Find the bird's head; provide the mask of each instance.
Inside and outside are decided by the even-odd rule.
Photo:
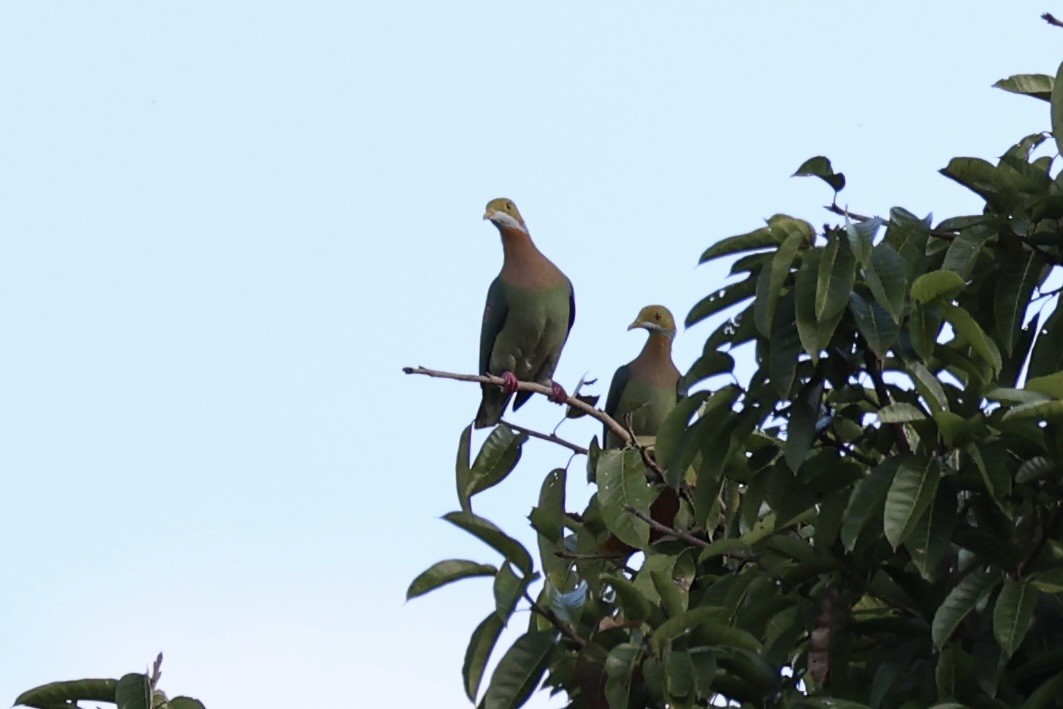
[[[628,328],[628,330],[639,328],[645,329],[651,333],[659,332],[669,337],[674,337],[676,333],[676,328],[673,316],[667,308],[661,305],[648,305],[641,310],[636,318]]]
[[[496,198],[487,203],[483,219],[491,221],[500,230],[507,228],[514,228],[526,233],[528,231],[523,219],[513,201],[507,198]]]

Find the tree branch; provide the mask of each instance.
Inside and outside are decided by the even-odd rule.
[[[564,403],[596,419],[604,424],[625,443],[634,443],[631,437],[621,424],[604,412],[572,396],[568,396]],[[404,367],[402,371],[406,374],[416,374],[432,377],[494,385],[502,388],[504,381],[501,377],[490,375],[479,375],[459,374],[419,367]],[[519,381],[517,390],[536,393],[549,397],[554,393],[549,387],[534,382]]]
[[[1055,507],[1037,542],[1024,557],[1016,568],[1016,578],[1022,578],[1029,566],[1040,553],[1063,516],[1063,503]]]
[[[546,619],[560,631],[564,635],[581,647],[585,646],[587,641],[577,634],[573,628],[559,618],[551,609],[542,607],[525,591],[524,598],[529,602],[532,612],[536,613]]]
[[[864,356],[868,374],[872,380],[876,394],[879,400],[878,404],[879,409],[893,402],[882,378],[881,363],[865,341],[864,346]],[[887,424],[893,432],[898,448],[902,454],[910,455],[912,451],[903,428],[903,424],[897,423]]]
[[[690,534],[676,529],[658,522],[635,508],[630,506],[625,506],[624,510],[639,519],[647,523],[651,528],[702,549],[707,548],[709,543]]]
[[[516,431],[538,439],[551,442],[568,449],[577,454],[587,455],[589,453],[588,449],[561,438],[554,433],[546,434],[515,424],[509,421],[504,420],[500,422]]]

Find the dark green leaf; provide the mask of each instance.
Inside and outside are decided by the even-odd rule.
[[[1063,308],[1059,307],[1058,299],[1051,313],[1047,318],[1039,319],[1040,324],[1030,360],[1028,376],[1035,377],[1046,375],[1063,369]]]
[[[483,700],[485,709],[515,709],[523,704],[539,684],[546,667],[549,656],[554,647],[555,632],[551,631],[538,631],[524,634],[509,648],[496,667]]]
[[[493,591],[496,607],[496,613],[504,623],[507,623],[518,601],[531,582],[532,577],[522,577],[515,574],[508,563],[504,563],[498,570],[494,580]]]
[[[767,344],[769,351],[769,375],[777,393],[784,399],[789,398],[798,362],[801,345],[796,325],[794,292],[790,290],[779,302],[772,327],[770,340]]]
[[[206,709],[204,704],[198,700],[187,696],[179,696],[172,699],[165,705],[164,709]]]
[[[758,278],[752,276],[737,283],[725,286],[705,297],[694,306],[686,317],[685,326],[690,327],[718,312],[730,306],[752,297],[756,290]]]
[[[645,466],[638,451],[628,448],[620,450],[603,450],[599,456],[596,472],[598,487],[598,497],[603,519],[607,527],[619,540],[632,547],[643,548],[649,543],[649,525],[624,509],[628,506],[647,514],[655,496],[654,491],[646,481]]]
[[[538,533],[537,538],[542,568],[548,579],[559,584],[566,573],[569,562],[555,555],[563,543],[565,519],[565,490],[567,478],[567,470],[559,467],[546,475],[540,490],[538,504],[532,511],[529,518]]]
[[[999,372],[1002,366],[1002,360],[1001,355],[996,345],[975,320],[964,308],[942,302],[941,307],[944,318],[952,325],[958,335],[964,338],[978,356],[990,366],[994,375]]]
[[[942,321],[939,310],[929,306],[913,303],[909,325],[909,339],[916,352],[923,361],[929,361],[933,355],[934,347],[941,330]]]
[[[993,614],[993,634],[1006,657],[1010,657],[1019,647],[1031,627],[1039,593],[1035,586],[1026,582],[1006,579],[996,602]]]
[[[151,703],[151,689],[150,680],[147,675],[138,673],[129,673],[120,678],[115,689],[115,701],[118,709],[150,709]]]
[[[853,315],[858,329],[874,352],[884,358],[899,334],[899,326],[892,318],[888,311],[876,301],[867,302],[857,292],[850,293],[849,310]]]
[[[800,247],[807,244],[802,234],[794,232],[779,247],[772,260],[770,268],[762,270],[759,276],[754,304],[754,318],[758,331],[767,338],[772,331],[772,324],[777,304],[784,285],[789,277],[792,265]]]
[[[471,635],[466,651],[462,669],[462,674],[466,693],[471,702],[475,702],[486,664],[502,630],[504,623],[497,613],[492,612],[478,625]]]
[[[902,461],[888,492],[883,515],[885,536],[895,549],[905,541],[915,528],[920,518],[933,502],[940,479],[940,471],[933,459],[907,456]]]
[[[900,323],[907,291],[907,282],[906,267],[903,260],[890,244],[883,242],[872,248],[868,266],[864,268],[864,277],[876,301],[887,310],[895,323]]]
[[[891,210],[889,223],[883,241],[893,247],[896,252],[903,258],[907,268],[907,279],[910,283],[914,278],[923,273],[930,228],[929,223],[929,218],[921,220],[903,208],[896,207]]]
[[[819,416],[823,390],[822,382],[812,381],[805,385],[790,407],[788,416],[787,437],[784,446],[784,457],[791,471],[797,471],[805,459],[815,435],[815,424]]]
[[[955,273],[964,281],[971,277],[971,273],[986,242],[997,234],[996,229],[991,226],[983,225],[976,225],[962,231],[957,238],[952,241],[947,250],[941,269]]]
[[[993,87],[1002,89],[1009,92],[1034,97],[1046,101],[1051,101],[1054,82],[1053,77],[1041,74],[1017,74],[996,82]]]
[[[734,358],[727,353],[713,349],[705,353],[694,362],[687,373],[682,376],[678,388],[681,393],[685,395],[689,393],[690,388],[707,378],[720,374],[733,372],[735,364]]]
[[[914,564],[924,579],[932,581],[935,571],[950,549],[952,537],[957,517],[955,496],[951,494],[938,494],[934,501],[920,518],[904,544],[910,555]]]
[[[471,489],[472,482],[470,458],[471,436],[473,425],[469,424],[463,431],[459,439],[459,446],[456,459],[456,479],[459,502],[463,511],[471,513],[471,506],[469,497],[466,491]]]
[[[1031,294],[1039,279],[1042,268],[1042,262],[1033,251],[1023,250],[1011,256],[1003,263],[995,291],[994,308],[997,330],[1006,352],[1011,355],[1016,338],[1019,333]]]
[[[641,654],[639,646],[634,643],[622,643],[613,648],[610,652],[605,662],[606,681],[604,691],[609,707],[619,709],[627,709],[630,703],[633,681],[633,671]]]
[[[694,666],[691,657],[688,653],[680,651],[665,652],[665,673],[669,697],[683,700],[694,694]]]
[[[862,530],[869,520],[880,513],[884,506],[890,486],[902,460],[896,457],[884,461],[874,468],[870,474],[857,483],[845,512],[840,535],[843,544],[847,551],[852,551]]]
[[[471,467],[469,484],[463,492],[469,498],[499,483],[513,471],[520,459],[523,444],[527,439],[527,434],[517,433],[504,424],[500,424],[493,429],[485,441]]]
[[[1050,96],[1051,108],[1051,121],[1052,131],[1057,147],[1057,152],[1063,153],[1063,80],[1059,77],[1063,76],[1063,65],[1062,63],[1057,71]]]
[[[691,417],[708,397],[708,392],[698,392],[693,395],[680,400],[668,414],[658,429],[655,444],[655,452],[659,465],[670,473],[667,482],[672,486],[676,488],[681,481],[685,470],[668,471],[675,459],[680,443]]]
[[[532,570],[532,560],[530,555],[527,551],[519,542],[502,532],[497,526],[485,519],[469,513],[459,512],[451,512],[442,517],[447,521],[468,532],[493,548],[500,553],[526,575],[530,575]]]
[[[22,693],[16,699],[14,704],[40,708],[65,702],[88,701],[114,702],[118,680],[112,679],[83,679],[54,682],[39,686]]]
[[[820,178],[830,186],[835,193],[839,192],[845,187],[845,178],[843,173],[834,173],[829,159],[823,156],[816,156],[805,161],[797,170],[793,176],[815,176]]]
[[[999,575],[977,570],[970,573],[951,589],[934,615],[931,632],[934,645],[939,649],[943,647],[963,619],[977,604],[985,594],[999,582]]]
[[[650,602],[637,586],[623,576],[616,574],[602,574],[599,580],[613,588],[617,595],[617,603],[623,611],[626,618],[635,621],[642,621],[648,619],[653,608]]]
[[[493,575],[498,571],[494,566],[466,560],[453,559],[438,562],[434,564],[415,578],[408,588],[406,596],[407,600],[423,595],[439,587],[464,578]]]
[[[848,240],[839,233],[833,233],[819,260],[815,304],[815,313],[817,320],[824,321],[836,315],[845,308],[855,280],[856,260],[849,246]]]

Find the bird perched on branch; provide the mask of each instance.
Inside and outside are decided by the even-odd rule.
[[[480,344],[479,373],[503,377],[505,386],[482,385],[482,400],[475,421],[475,428],[484,428],[498,423],[511,397],[516,393],[513,409],[517,409],[531,396],[530,392],[516,392],[519,380],[536,382],[552,388],[553,393],[549,398],[556,403],[563,403],[567,397],[565,390],[552,377],[575,317],[575,305],[572,283],[532,242],[527,226],[513,202],[505,197],[488,202],[483,218],[492,222],[500,232],[503,249],[503,266],[488,291],[483,317]]]
[[[673,339],[676,333],[674,318],[668,309],[660,305],[649,305],[642,309],[628,330],[643,328],[650,334],[640,354],[631,362],[618,368],[613,376],[604,411],[620,423],[627,414],[631,413],[631,428],[636,436],[655,436],[660,425],[679,399],[678,387],[680,374],[671,357]],[[621,447],[622,441],[605,426],[603,439],[605,448]]]

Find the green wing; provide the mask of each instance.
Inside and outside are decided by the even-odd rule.
[[[630,378],[630,370],[629,365],[623,365],[616,370],[611,383],[604,409],[605,413],[614,418],[623,393],[626,388]],[[605,448],[608,439],[609,427],[603,424],[603,432],[602,444]]]
[[[483,316],[480,341],[479,364],[479,374],[487,374],[491,354],[496,340],[503,327],[509,309],[504,287],[501,281],[500,277],[496,277],[489,287]]]

